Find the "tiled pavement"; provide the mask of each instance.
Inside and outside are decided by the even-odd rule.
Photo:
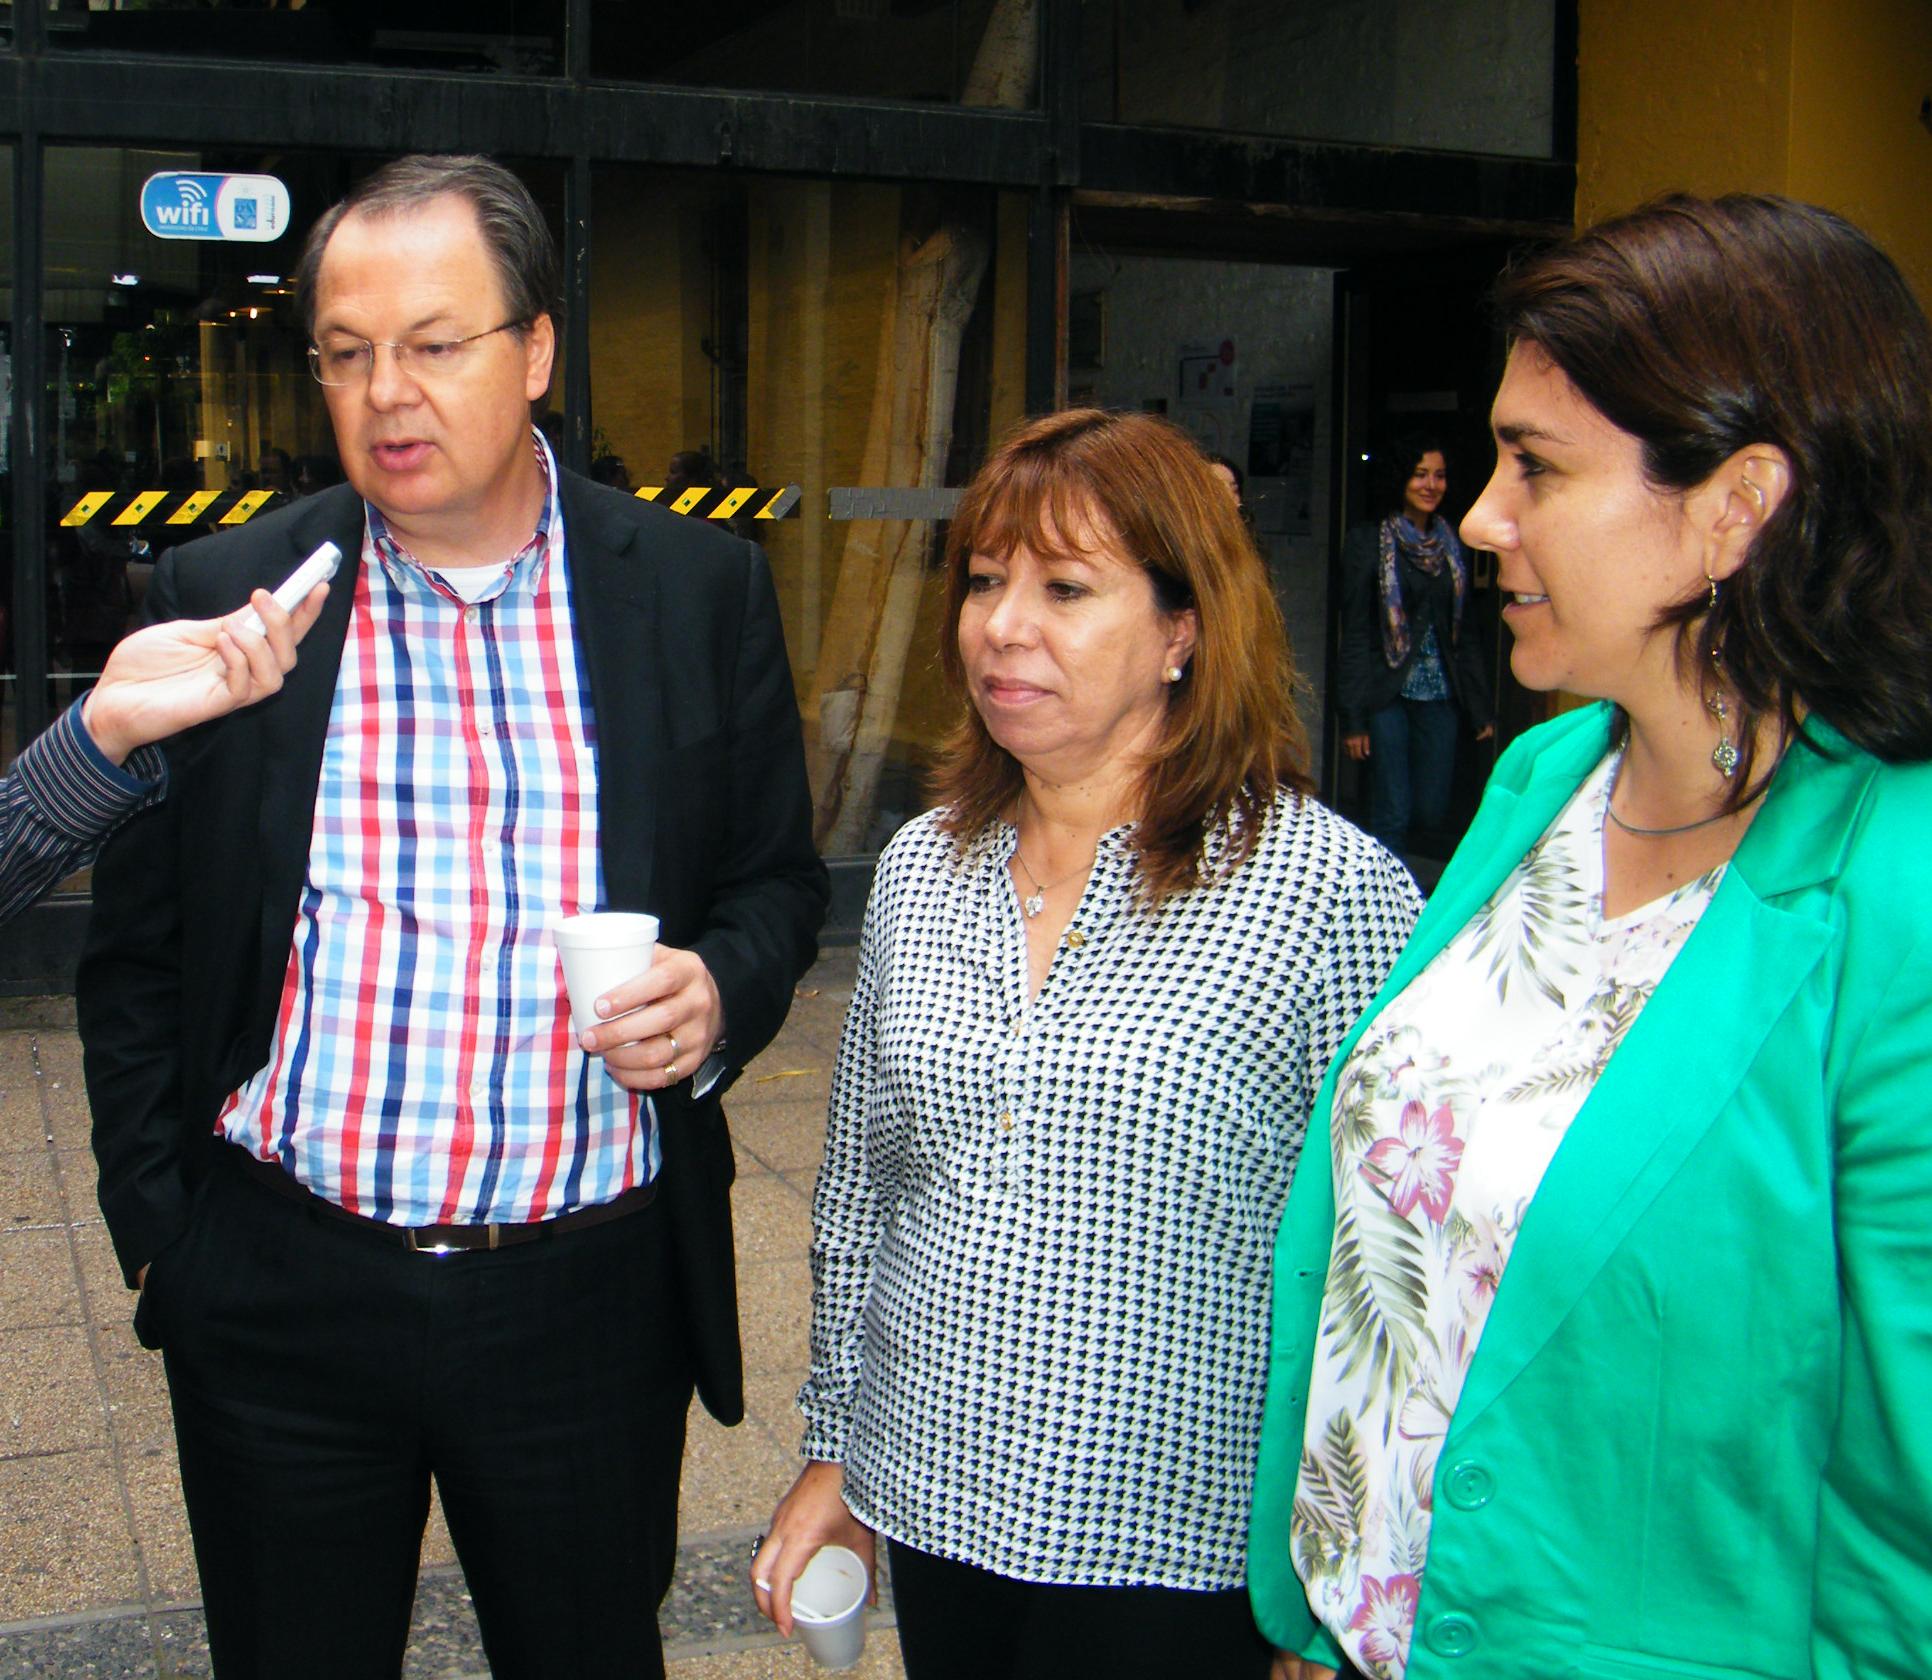
[[[209,1675],[160,1359],[139,1349],[129,1327],[130,1305],[98,1213],[71,999],[0,1000],[0,1676],[161,1680]],[[723,1430],[694,1405],[684,1467],[679,1575],[662,1619],[672,1680],[802,1680],[815,1670],[799,1645],[783,1643],[755,1613],[743,1585],[744,1549],[796,1472],[797,1419],[791,1403],[806,1361],[808,1203],[820,1152],[831,1065],[854,970],[852,952],[831,953],[802,983],[787,1027],[727,1098],[740,1174],[733,1194],[749,1416],[739,1428]],[[441,1518],[431,1514],[408,1667],[411,1680],[468,1680],[487,1671]],[[875,1616],[858,1680],[897,1680],[901,1672],[888,1602]]]

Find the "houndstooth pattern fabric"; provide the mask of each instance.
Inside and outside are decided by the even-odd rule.
[[[1229,881],[1181,894],[1149,913],[1136,894],[1130,826],[1110,832],[1039,997],[1029,1003],[1022,912],[1006,868],[1017,834],[999,823],[961,851],[929,813],[904,827],[881,857],[866,917],[857,980],[835,1072],[828,1140],[814,1203],[812,1371],[800,1396],[807,1457],[844,1462],[847,1501],[861,1520],[913,1547],[1029,1581],[1225,1590],[1244,1580],[1245,1531],[1264,1389],[1271,1248],[1315,1091],[1333,1051],[1392,966],[1420,907],[1408,873],[1378,845],[1314,801],[1282,794],[1252,856]]]

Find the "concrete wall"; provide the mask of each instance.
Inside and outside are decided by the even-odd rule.
[[[1791,108],[1786,191],[1836,209],[1870,232],[1901,265],[1926,307],[1932,308],[1932,132],[1920,118],[1921,103],[1932,96],[1932,0],[1801,0],[1793,7]]]
[[[1578,218],[1583,225],[1674,187],[1710,194],[1741,189],[1787,193],[1838,210],[1868,229],[1900,263],[1924,300],[1932,301],[1932,135],[1919,118],[1920,103],[1932,92],[1932,0],[1580,0]]]
[[[1272,486],[1253,481],[1250,488],[1263,529],[1260,536],[1304,683],[1303,718],[1313,740],[1320,744],[1327,613],[1327,552],[1333,287],[1330,271],[1272,265],[1083,255],[1071,264],[1070,289],[1075,294],[1099,293],[1104,300],[1105,344],[1100,366],[1069,370],[1071,394],[1106,407],[1137,409],[1165,399],[1169,416],[1189,428],[1207,448],[1248,464],[1252,405],[1258,387],[1309,387],[1314,403],[1314,448],[1305,481],[1310,495],[1304,523],[1300,505],[1277,516],[1269,502]],[[1233,402],[1197,405],[1179,402],[1178,359],[1182,345],[1234,343]],[[1307,526],[1297,535],[1266,529],[1284,521]]]

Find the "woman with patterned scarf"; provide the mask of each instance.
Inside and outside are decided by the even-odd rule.
[[[1344,540],[1337,685],[1344,747],[1351,758],[1368,763],[1370,779],[1369,829],[1406,861],[1411,830],[1438,830],[1446,818],[1454,770],[1459,704],[1479,741],[1493,734],[1490,687],[1481,658],[1481,640],[1464,621],[1469,576],[1456,535],[1437,511],[1447,489],[1446,457],[1440,441],[1423,433],[1400,439],[1386,458],[1380,520],[1353,528]]]

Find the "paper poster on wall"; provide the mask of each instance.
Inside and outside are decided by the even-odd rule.
[[[1236,400],[1236,348],[1231,338],[1183,342],[1177,351],[1177,402],[1182,406],[1233,407]]]
[[[1248,461],[1250,502],[1264,528],[1294,536],[1309,535],[1313,526],[1314,386],[1310,383],[1257,385],[1250,403]]]

